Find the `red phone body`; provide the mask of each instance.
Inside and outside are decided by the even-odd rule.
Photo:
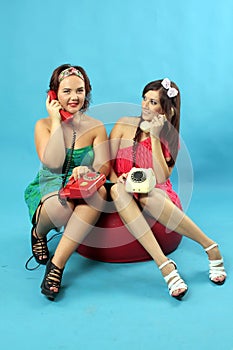
[[[61,114],[62,121],[68,121],[72,119],[73,118],[73,114],[70,113],[66,111],[61,109],[60,112],[60,116]],[[49,89],[48,94],[50,98],[50,100],[57,100],[57,96],[55,91],[54,90],[50,90]]]
[[[87,198],[93,195],[106,181],[106,176],[103,174],[98,173],[94,172],[89,172],[80,178],[76,180],[73,179],[75,178],[71,178],[64,188],[61,189],[59,193],[60,197],[60,198],[65,199],[86,198]]]

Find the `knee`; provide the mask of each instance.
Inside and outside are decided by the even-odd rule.
[[[118,196],[122,196],[124,192],[124,185],[121,183],[116,183],[111,187],[110,191],[110,195],[113,201],[117,200],[120,197]]]
[[[139,200],[141,204],[147,207],[151,206],[152,204],[154,208],[155,203],[160,206],[162,206],[167,198],[168,198],[167,194],[162,190],[158,188],[154,188],[149,194],[145,196],[141,196]]]
[[[50,225],[50,222],[51,223],[53,227],[58,227],[65,226],[67,223],[73,211],[73,205],[70,203],[66,203],[68,204],[64,206],[60,204],[60,202],[51,201],[51,203],[44,203],[41,210],[40,217],[39,216],[40,223],[46,223],[43,225]]]
[[[98,191],[98,192],[102,199],[106,200],[107,196],[107,191],[105,187],[103,186],[101,186]]]
[[[133,198],[131,193],[126,192],[125,187],[125,185],[121,183],[117,183],[111,187],[110,194],[115,206],[116,207],[118,211],[122,210],[128,207],[129,204],[131,203],[132,199]]]

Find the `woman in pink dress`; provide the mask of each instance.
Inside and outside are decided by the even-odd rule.
[[[118,120],[110,135],[112,167],[110,179],[114,184],[111,188],[111,195],[122,220],[130,231],[151,256],[161,271],[164,278],[168,285],[169,294],[180,301],[188,289],[188,285],[180,278],[175,262],[165,256],[158,243],[143,213],[148,214],[157,220],[166,227],[168,231],[174,231],[195,241],[201,245],[207,253],[209,261],[209,277],[212,282],[219,285],[224,283],[227,276],[223,264],[223,260],[217,244],[202,231],[182,210],[180,201],[173,189],[169,178],[175,165],[179,147],[180,101],[180,93],[176,84],[165,77],[165,79],[151,82],[145,86],[142,95],[142,112],[140,117],[124,117]],[[129,193],[126,187],[127,175],[133,167],[146,169],[151,168],[155,176],[156,184],[148,193]]]

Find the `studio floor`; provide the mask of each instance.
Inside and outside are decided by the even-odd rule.
[[[21,197],[14,205],[15,216],[11,216],[9,209],[10,200],[4,210],[1,229],[1,314],[1,347],[6,350],[17,349],[82,349],[123,350],[131,348],[138,350],[166,349],[193,350],[216,349],[233,350],[233,337],[232,333],[233,315],[232,282],[232,248],[233,244],[232,191],[225,192],[221,187],[214,191],[209,187],[196,185],[188,211],[190,216],[220,244],[228,275],[226,283],[222,286],[216,286],[208,280],[208,263],[206,255],[198,245],[184,237],[177,250],[168,256],[177,262],[180,273],[189,286],[189,291],[181,302],[170,297],[160,273],[152,261],[137,263],[107,263],[90,260],[74,253],[67,265],[64,274],[62,291],[54,303],[48,300],[40,293],[40,285],[44,272],[44,266],[34,271],[27,271],[23,265],[30,255],[30,224],[27,218],[27,212]],[[59,238],[55,238],[49,245],[50,251],[54,250]]]

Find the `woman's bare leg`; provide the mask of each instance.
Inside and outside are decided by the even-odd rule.
[[[51,195],[45,196],[42,200],[42,204],[37,208],[36,215],[36,226],[33,231],[33,235],[37,238],[42,238],[47,235],[50,230],[55,228],[65,226],[73,211],[73,207],[72,203],[68,203],[64,206],[60,203],[58,199],[58,195],[53,195],[49,194]],[[48,257],[43,254],[43,255],[39,256],[39,261]]]
[[[124,190],[124,185],[120,184],[114,185],[111,189],[111,195],[117,209],[125,225],[131,233],[140,243],[151,256],[159,268],[159,266],[163,263],[168,260],[161,249],[151,229],[143,215],[140,209],[132,196]],[[161,271],[163,276],[166,276],[174,270],[175,268],[173,264],[168,264]],[[187,289],[178,289],[171,295],[175,296],[179,295]],[[171,281],[169,279],[168,283]]]
[[[37,225],[36,230],[39,237],[45,236],[51,229],[63,226],[67,223],[73,211],[73,204],[68,202],[66,205],[62,205],[58,200],[58,196],[55,196],[42,201],[42,207],[37,209],[36,218]]]
[[[106,192],[103,186],[89,201],[89,203],[78,204],[75,208],[66,226],[63,234],[52,259],[52,263],[56,265],[58,268],[62,269],[72,254],[77,248],[78,246],[92,229],[99,217],[103,208],[106,197]],[[58,292],[58,288],[54,287],[50,287],[55,293]]]
[[[190,218],[175,205],[171,201],[167,196],[165,192],[159,189],[154,189],[150,194],[145,196],[143,195],[140,196],[140,203],[144,210],[171,231],[175,231],[180,234],[185,236],[197,242],[205,249],[215,242],[207,236]],[[112,191],[111,193],[118,211],[129,230],[138,240],[142,244],[158,265],[162,256],[158,254],[158,248],[155,243],[151,244],[152,240],[151,234],[154,238],[152,231],[146,230],[145,219],[137,205],[137,203],[133,200],[131,195],[126,192],[123,184],[118,183],[112,187]],[[221,255],[217,246],[207,252],[210,260],[221,260]],[[223,281],[226,276],[220,276],[213,280],[216,281]]]
[[[171,231],[176,231],[176,232],[193,240],[200,244],[204,248],[206,248],[215,242],[207,236],[189,217],[172,202],[162,190],[158,189],[154,189],[151,194],[146,197],[145,196],[140,198],[140,203],[148,213]]]
[[[141,205],[145,208],[147,212],[162,224],[172,231],[172,230],[195,241],[201,245],[205,249],[210,246],[215,242],[205,234],[189,217],[172,202],[162,190],[158,189],[154,189],[148,196],[142,196],[140,200]],[[208,256],[210,260],[221,260],[221,255],[217,246],[207,252]],[[223,281],[225,278],[225,276],[220,276],[213,280],[217,281]],[[222,267],[222,264],[218,265]]]

